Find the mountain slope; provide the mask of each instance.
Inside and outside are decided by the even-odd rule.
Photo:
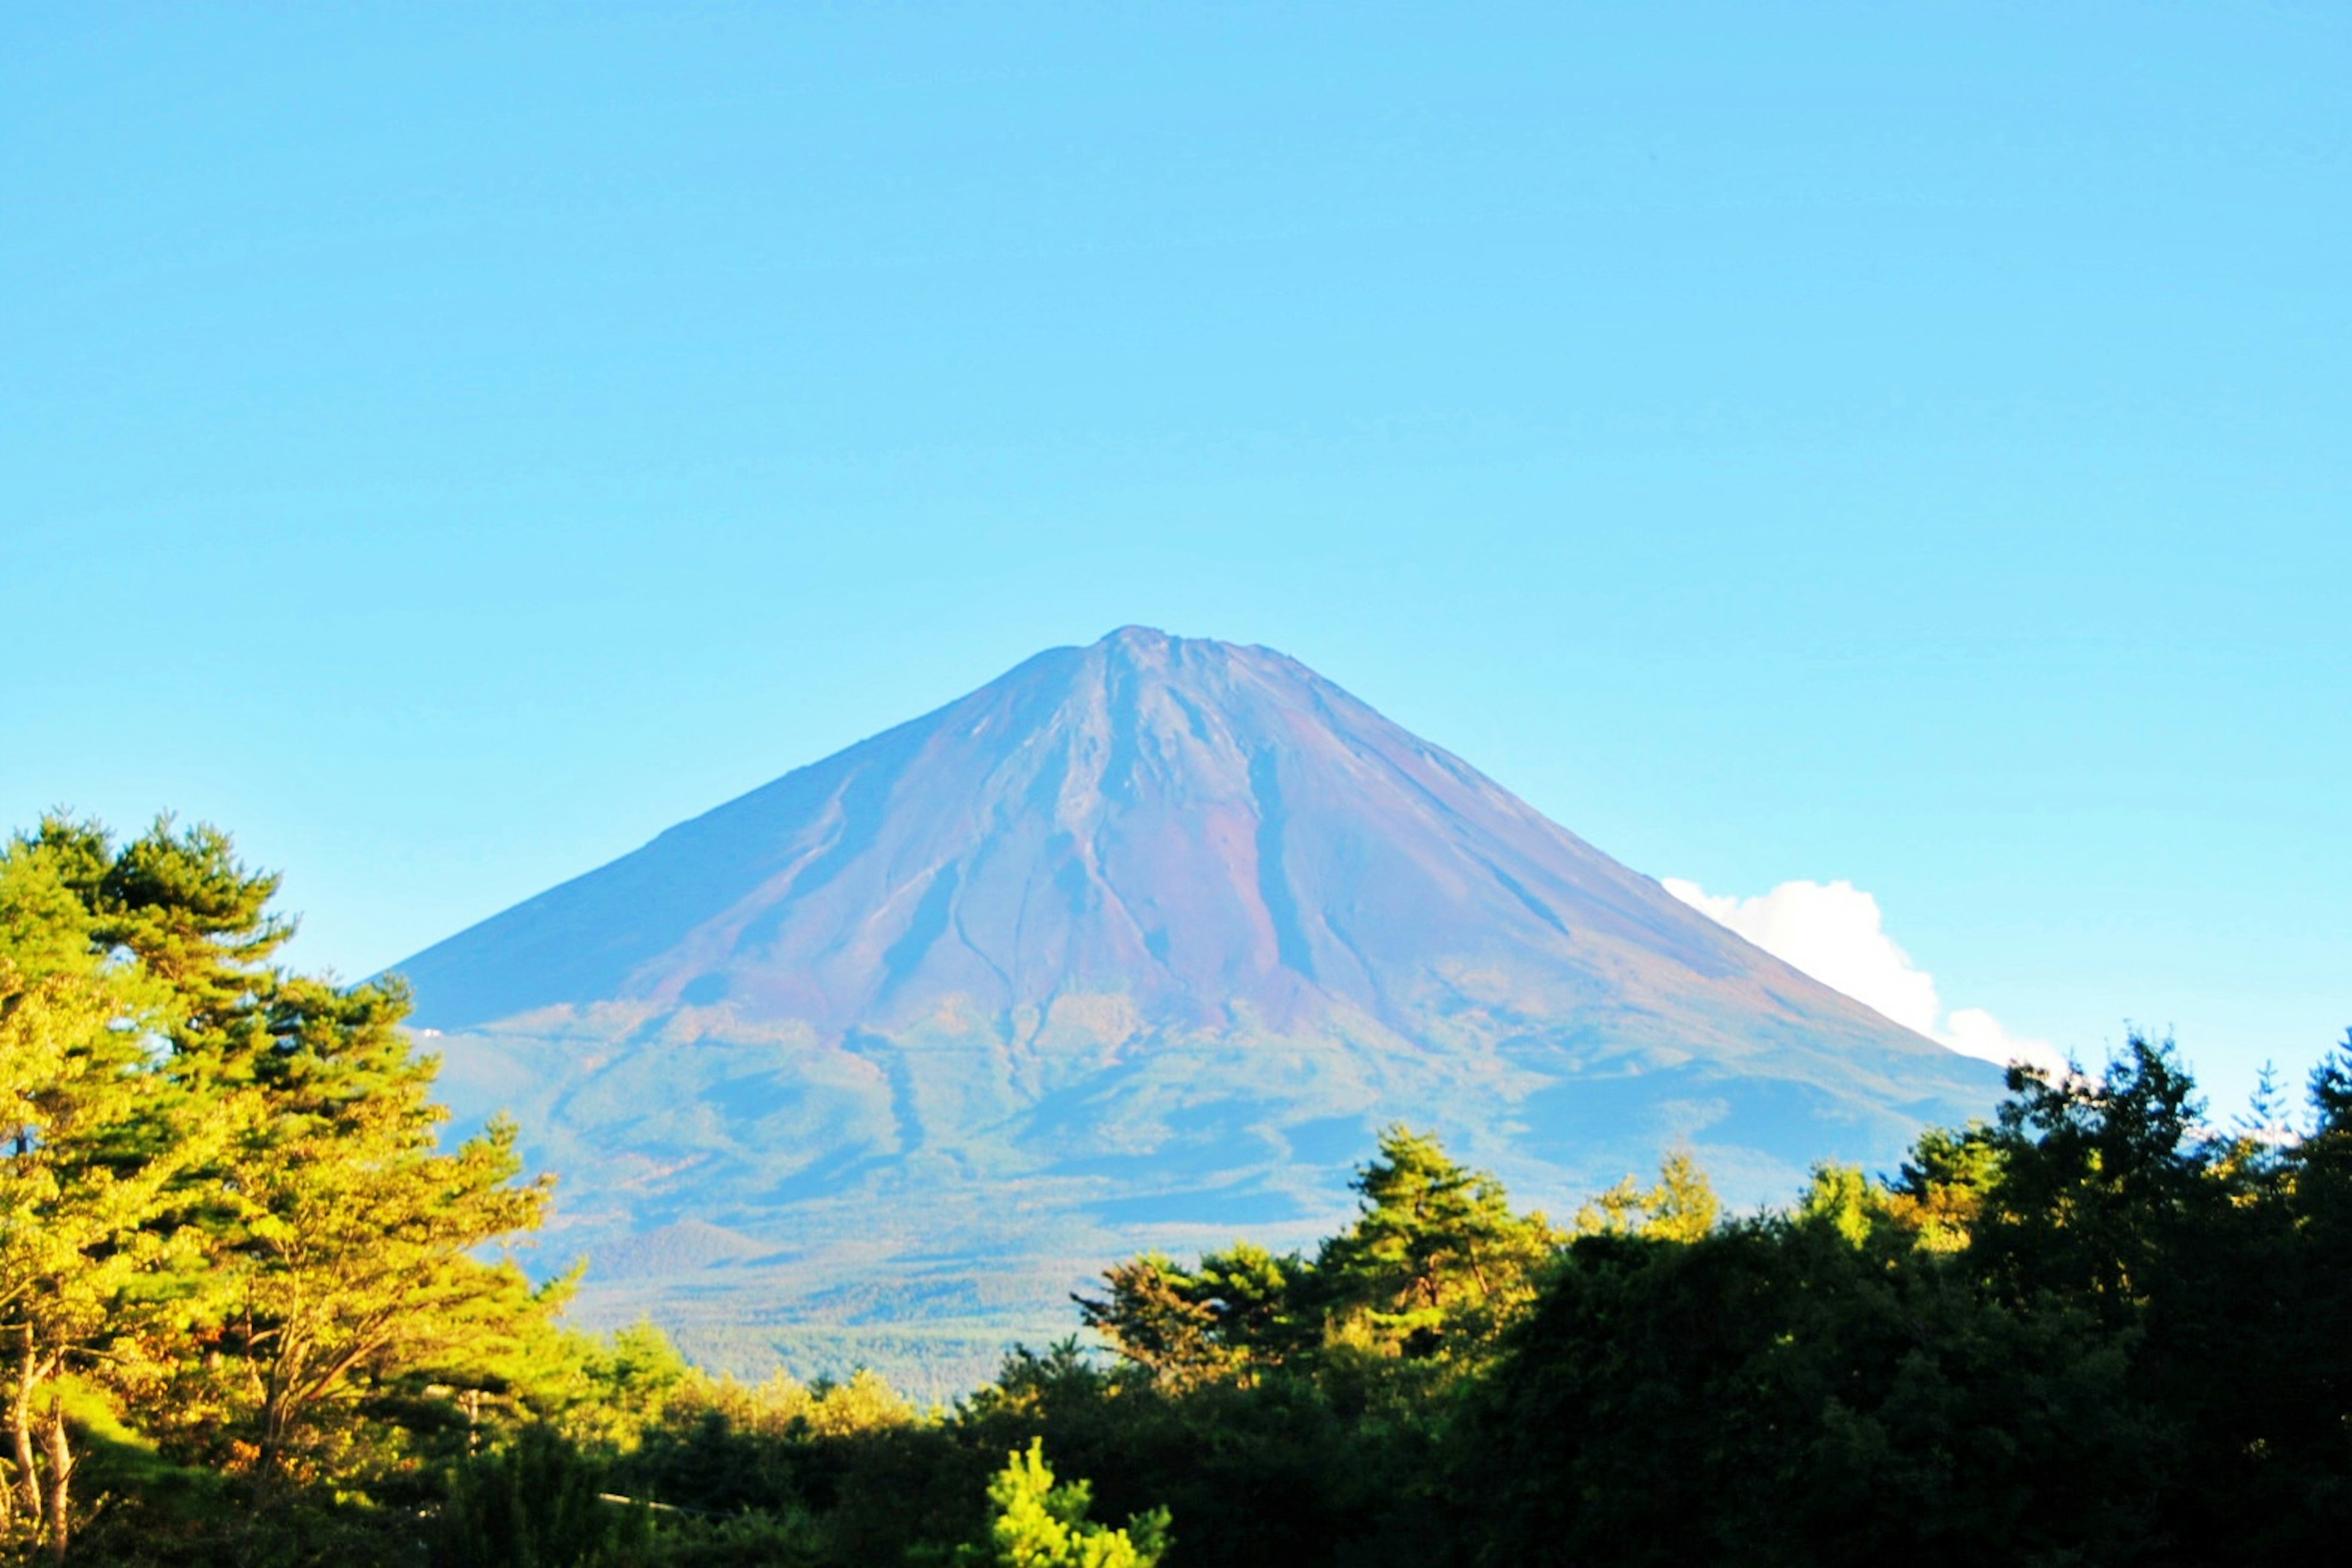
[[[443,1032],[451,1095],[469,1120],[502,1104],[521,1113],[534,1156],[563,1173],[572,1238],[615,1261],[675,1255],[681,1267],[591,1285],[590,1308],[738,1325],[769,1309],[844,1331],[962,1321],[981,1340],[1008,1325],[1061,1326],[1060,1293],[1127,1249],[1223,1242],[1234,1228],[1306,1235],[1344,1207],[1343,1174],[1386,1119],[1431,1125],[1525,1194],[1560,1205],[1687,1140],[1737,1197],[1780,1195],[1815,1157],[1891,1160],[1918,1123],[1982,1111],[1995,1076],[1789,969],[1556,826],[1483,776],[1279,653],[1127,628],[1089,647],[1049,650],[965,698],[747,795],[409,960],[421,1026]]]

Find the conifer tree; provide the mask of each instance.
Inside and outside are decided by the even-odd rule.
[[[447,1153],[436,1147],[445,1111],[429,1099],[436,1062],[414,1055],[396,1026],[408,1008],[404,990],[388,984],[341,990],[296,978],[275,986],[267,1016],[270,1047],[251,1067],[264,1115],[225,1162],[238,1206],[215,1251],[231,1289],[217,1342],[241,1364],[244,1388],[229,1391],[231,1409],[242,1408],[255,1469],[272,1478],[314,1442],[334,1442],[358,1400],[390,1379],[430,1371],[444,1386],[473,1386],[497,1378],[496,1363],[517,1352],[543,1305],[511,1263],[488,1264],[472,1255],[483,1244],[537,1227],[551,1189],[546,1181],[519,1185],[514,1125],[502,1120]]]
[[[499,1123],[450,1152],[436,1147],[444,1112],[430,1098],[436,1062],[415,1055],[399,1027],[408,999],[396,982],[342,987],[272,963],[293,925],[269,910],[278,879],[242,866],[226,834],[163,820],[119,850],[97,825],[52,816],[6,852],[18,913],[9,923],[11,1063],[23,1133],[8,1173],[12,1246],[0,1283],[18,1343],[14,1409],[39,1412],[39,1384],[80,1360],[104,1363],[119,1383],[135,1367],[171,1394],[144,1404],[145,1425],[270,1484],[386,1433],[355,1419],[365,1401],[436,1387],[443,1398],[507,1380],[561,1292],[533,1291],[518,1268],[475,1257],[479,1247],[535,1226],[549,1196],[546,1183],[518,1184],[513,1128]],[[29,1461],[16,1458],[16,1506],[30,1510]],[[67,1268],[77,1246],[92,1266]]]
[[[1043,1439],[1033,1439],[1025,1451],[1013,1451],[988,1488],[992,1514],[987,1544],[965,1547],[957,1554],[958,1568],[1155,1568],[1170,1543],[1166,1510],[1156,1510],[1131,1519],[1124,1530],[1089,1521],[1092,1489],[1085,1479],[1058,1484],[1043,1454]]]
[[[1645,1191],[1631,1174],[1580,1209],[1574,1222],[1577,1235],[1607,1234],[1636,1235],[1663,1240],[1690,1242],[1701,1239],[1714,1230],[1721,1207],[1708,1177],[1687,1150],[1675,1150],[1662,1160],[1658,1184]]]
[[[1483,1342],[1531,1294],[1536,1274],[1562,1239],[1542,1214],[1517,1215],[1498,1181],[1452,1161],[1435,1138],[1396,1124],[1381,1132],[1377,1157],[1360,1169],[1351,1185],[1360,1197],[1360,1214],[1354,1226],[1326,1242],[1318,1258],[1314,1277],[1335,1318],[1368,1330],[1375,1343],[1413,1356],[1431,1355],[1448,1346]]]
[[[163,1223],[173,1208],[175,1184],[217,1146],[229,1127],[226,1116],[206,1117],[157,1073],[143,1026],[152,1016],[153,988],[96,949],[85,913],[53,853],[21,842],[0,851],[0,1358],[5,1356],[10,1489],[0,1499],[0,1522],[64,1555],[72,1533],[73,1452],[63,1380],[95,1371],[119,1382],[153,1362],[152,1329],[179,1321],[197,1289],[200,1256],[187,1229]]]

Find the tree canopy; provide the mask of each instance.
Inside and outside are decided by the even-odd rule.
[[[2013,1071],[1991,1121],[1925,1131],[1894,1173],[1822,1165],[1780,1210],[1727,1215],[1690,1149],[1594,1196],[1558,1226],[1417,1130],[1390,1127],[1355,1175],[1353,1218],[1313,1249],[1278,1253],[1244,1239],[1187,1260],[1155,1253],[1111,1263],[1075,1317],[1099,1342],[1012,1351],[994,1383],[940,1410],[917,1411],[877,1377],[743,1384],[692,1366],[650,1325],[590,1336],[562,1323],[563,1280],[535,1288],[504,1249],[541,1224],[551,1189],[520,1172],[510,1124],[451,1140],[396,980],[345,985],[286,968],[276,878],[243,866],[225,834],[163,820],[131,842],[59,816],[0,849],[0,1555],[104,1563],[510,1568],[595,1564],[1083,1564],[1092,1568],[2011,1562],[2155,1567],[2323,1559],[2352,1521],[2352,1037],[2315,1069],[2299,1122],[2274,1096],[2217,1125],[2170,1045],[2137,1037],[2097,1073]]]
[[[0,1099],[7,1107],[10,1157],[0,1170],[0,1330],[10,1424],[5,1530],[62,1558],[77,1525],[75,1428],[140,1416],[139,1431],[246,1484],[257,1507],[273,1485],[333,1475],[362,1482],[416,1438],[415,1421],[385,1418],[398,1399],[499,1386],[522,1342],[544,1331],[550,1299],[479,1248],[537,1226],[550,1188],[519,1182],[510,1127],[441,1150],[431,1059],[415,1057],[399,1026],[407,1000],[396,984],[341,987],[271,963],[293,927],[269,909],[278,879],[244,868],[225,834],[164,821],[120,847],[95,824],[52,817],[0,850]]]

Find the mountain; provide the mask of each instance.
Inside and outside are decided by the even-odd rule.
[[[805,1370],[863,1358],[919,1383],[968,1378],[1011,1336],[1067,1333],[1066,1293],[1128,1252],[1318,1235],[1347,1210],[1346,1174],[1386,1121],[1407,1120],[1555,1211],[1687,1142],[1736,1201],[1785,1197],[1821,1157],[1891,1164],[1921,1123],[1983,1113],[1998,1077],[1787,967],[1564,830],[1483,775],[1279,652],[1128,627],[1087,647],[1047,650],[960,700],[787,775],[409,959],[418,1027],[436,1033],[460,1124],[513,1110],[533,1163],[562,1173],[556,1253],[593,1258],[581,1310],[593,1321],[652,1312],[703,1356],[751,1370],[780,1353]]]

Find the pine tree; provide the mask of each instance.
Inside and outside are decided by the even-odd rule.
[[[171,1395],[145,1402],[146,1419],[181,1445],[272,1483],[386,1436],[360,1419],[363,1404],[396,1393],[451,1400],[508,1381],[561,1291],[533,1291],[518,1268],[476,1257],[481,1247],[536,1226],[549,1196],[546,1183],[519,1184],[514,1129],[498,1124],[450,1152],[436,1147],[445,1112],[430,1100],[436,1061],[414,1055],[401,1028],[407,994],[395,982],[347,987],[285,972],[271,962],[294,928],[269,909],[279,880],[240,864],[226,836],[206,826],[180,830],[168,817],[119,850],[97,825],[52,816],[9,851],[21,882],[47,901],[17,924],[37,932],[51,969],[122,992],[105,1028],[84,1027],[79,1067],[44,1091],[81,1127],[105,1127],[103,1156],[58,1166],[79,1144],[44,1133],[16,1163],[24,1180],[46,1170],[60,1203],[110,1206],[89,1246],[111,1270],[78,1288],[61,1272],[11,1268],[12,1295],[82,1322],[115,1276],[177,1271],[171,1289],[138,1284],[139,1312],[119,1299],[106,1310],[109,1366],[138,1366]],[[54,1348],[26,1360],[35,1383],[76,1359]],[[76,1234],[53,1217],[37,1230],[54,1252]]]
[[[1675,1150],[1662,1160],[1658,1184],[1644,1191],[1631,1174],[1580,1209],[1574,1222],[1577,1234],[1627,1234],[1678,1242],[1696,1242],[1714,1231],[1721,1205],[1705,1172],[1687,1151]]]
[[[60,1380],[91,1370],[119,1383],[153,1363],[152,1331],[182,1322],[200,1288],[201,1253],[190,1230],[169,1223],[181,1181],[217,1149],[233,1124],[227,1115],[207,1115],[157,1072],[148,1035],[157,993],[132,970],[102,955],[58,855],[21,842],[0,851],[0,1357],[5,1357],[10,1479],[0,1517],[15,1533],[37,1536],[61,1558],[72,1535],[73,1448]]]
[[[1378,1156],[1360,1169],[1351,1185],[1360,1198],[1356,1224],[1323,1245],[1313,1275],[1335,1333],[1365,1339],[1375,1350],[1421,1358],[1482,1346],[1531,1297],[1537,1275],[1562,1240],[1542,1214],[1517,1215],[1498,1181],[1452,1161],[1435,1138],[1398,1125],[1381,1133]]]
[[[986,1544],[961,1548],[956,1558],[959,1568],[1155,1568],[1171,1543],[1167,1510],[1159,1509],[1132,1518],[1124,1530],[1088,1521],[1092,1488],[1083,1479],[1056,1485],[1055,1474],[1044,1458],[1042,1439],[1033,1439],[1025,1451],[1013,1451],[988,1487],[992,1515]]]

